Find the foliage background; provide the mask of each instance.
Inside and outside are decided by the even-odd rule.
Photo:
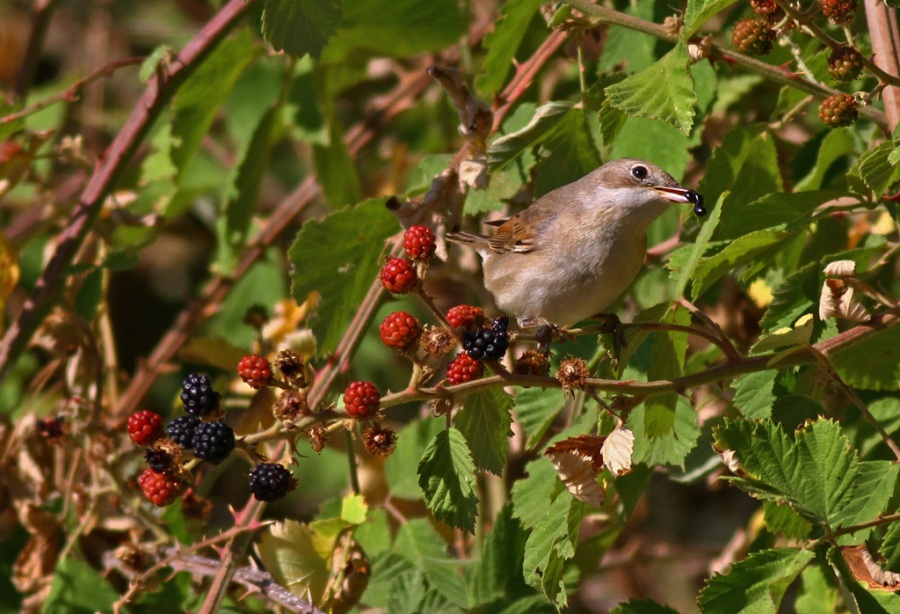
[[[788,29],[761,62],[731,51],[731,30],[751,9],[743,1],[613,2],[600,9],[573,0],[583,15],[525,0],[511,3],[393,0],[122,3],[3,1],[0,52],[0,209],[4,230],[0,256],[5,317],[0,355],[3,462],[0,609],[11,611],[181,611],[292,609],[290,598],[259,590],[262,582],[242,575],[253,563],[318,606],[340,610],[339,597],[392,611],[551,610],[645,612],[676,611],[775,611],[780,603],[797,611],[896,611],[893,592],[866,589],[838,547],[866,545],[880,571],[898,572],[896,434],[900,427],[896,200],[897,48],[875,55],[888,73],[836,85],[827,74],[828,40],[850,38],[868,58],[883,38],[873,23],[897,19],[886,5],[867,1],[845,29],[826,22],[812,2],[796,6],[802,28]],[[430,306],[414,297],[391,298],[373,281],[401,226],[383,204],[391,194],[428,207],[402,209],[444,230],[510,211],[612,159],[629,155],[653,161],[704,195],[712,214],[702,222],[675,208],[651,227],[649,263],[616,312],[634,326],[618,366],[610,360],[608,336],[586,333],[558,348],[553,367],[568,356],[584,357],[593,371],[588,390],[564,396],[555,378],[504,380],[499,375],[449,393],[459,404],[452,423],[428,413],[437,381],[410,381],[411,362],[381,345],[376,323],[398,308],[437,324]],[[300,436],[292,467],[301,487],[284,502],[264,508],[247,498],[245,455],[195,472],[192,496],[164,510],[153,509],[133,484],[143,460],[123,429],[128,414],[141,407],[176,416],[178,384],[188,371],[209,371],[226,397],[229,420],[242,435],[268,429],[272,391],[254,394],[235,377],[234,364],[259,341],[243,315],[257,303],[274,315],[267,348],[307,325],[317,341],[310,406],[323,412],[315,421],[342,425],[339,393],[351,379],[372,380],[385,395],[386,423],[400,432],[396,453],[383,462],[337,432],[319,454]],[[616,428],[616,415],[635,433],[634,470],[625,477],[601,476],[610,493],[600,509],[569,497],[542,451],[560,438]],[[824,265],[838,259],[854,260],[875,324],[817,318]],[[455,250],[429,269],[425,287],[439,311],[464,301],[493,310],[472,255]],[[494,128],[486,139],[460,137],[458,105],[426,72],[433,65],[456,67],[493,112]],[[874,96],[854,126],[830,130],[817,119],[818,101],[834,89]],[[483,152],[489,160],[490,186],[480,191],[432,183],[435,176]],[[364,592],[324,585],[343,577],[330,566],[352,552],[351,543],[363,547],[372,573]],[[39,419],[63,416],[65,436],[49,441],[39,435]],[[259,448],[272,459],[283,456],[282,432]],[[728,472],[713,446],[735,452],[740,470]],[[817,316],[788,338],[774,335],[809,313]],[[662,25],[683,10],[683,30]],[[662,382],[666,393],[649,396],[648,382]],[[260,528],[260,518],[289,522]]]

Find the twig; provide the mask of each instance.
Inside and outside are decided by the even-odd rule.
[[[16,77],[13,92],[17,98],[24,100],[32,84],[39,62],[45,38],[55,6],[57,0],[36,0],[32,22],[32,27],[25,55]]]

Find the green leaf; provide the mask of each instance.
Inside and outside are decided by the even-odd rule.
[[[288,257],[292,267],[292,296],[299,302],[303,302],[311,292],[318,292],[321,296],[313,329],[319,341],[319,349],[324,355],[332,352],[336,347],[347,324],[354,315],[371,285],[376,280],[381,264],[380,257],[384,249],[384,241],[398,231],[398,223],[384,205],[383,199],[371,199],[351,208],[346,208],[328,216],[320,221],[311,220],[304,224],[288,252]]]
[[[885,329],[873,331],[854,343],[842,346],[829,355],[835,369],[845,383],[853,387],[875,390],[896,390],[898,381],[900,381],[900,326],[894,324]]]
[[[411,500],[422,500],[422,492],[418,485],[418,476],[408,468],[418,464],[430,443],[438,433],[444,430],[445,422],[438,419],[413,421],[398,433],[397,444],[394,453],[389,456],[385,463],[385,473],[393,496]]]
[[[691,159],[690,148],[690,140],[679,132],[671,124],[641,117],[627,117],[616,137],[609,158],[631,157],[646,160],[658,165],[675,177],[682,176]]]
[[[724,192],[719,195],[719,199],[711,209],[709,219],[702,224],[699,233],[693,244],[688,246],[681,252],[671,256],[666,266],[670,268],[673,272],[678,274],[678,294],[684,296],[688,283],[695,273],[697,266],[710,243],[711,238],[720,220],[724,200],[728,197],[729,192]]]
[[[563,185],[573,182],[600,166],[601,160],[590,134],[586,109],[573,108],[558,122],[554,129],[541,143],[541,157],[537,164],[534,194],[541,196]]]
[[[836,171],[842,175],[839,161],[857,153],[858,149],[858,141],[855,131],[851,128],[839,128],[829,130],[819,146],[814,167],[795,186],[796,191],[814,190],[824,188],[827,180],[835,175]]]
[[[885,558],[885,568],[895,572],[900,571],[900,523],[894,522],[889,526],[879,549],[880,554]]]
[[[651,438],[645,432],[645,409],[643,404],[634,409],[629,415],[627,424],[635,436],[633,455],[633,463],[644,463],[650,466],[657,465],[669,465],[683,467],[686,457],[695,446],[701,432],[697,420],[697,414],[685,399],[679,396],[675,406],[673,427],[666,434]]]
[[[525,581],[531,586],[541,591],[554,603],[564,605],[566,601],[566,591],[562,581],[563,571],[563,563],[574,556],[578,536],[583,504],[574,500],[568,493],[561,493],[545,510],[545,515],[529,535],[525,548],[523,567]]]
[[[143,82],[148,81],[151,77],[155,75],[157,70],[164,62],[168,62],[173,54],[172,46],[167,45],[158,45],[144,60],[141,64],[139,71],[139,79]]]
[[[718,13],[735,2],[737,0],[688,0],[684,16],[684,30],[682,34],[685,38],[689,38],[695,34],[705,22]]]
[[[751,554],[747,559],[734,563],[729,575],[716,575],[709,579],[699,596],[698,603],[703,614],[724,614],[776,612],[785,592],[789,586],[812,560],[814,556],[812,552],[785,548],[773,548]]]
[[[557,388],[551,389],[527,388],[519,391],[515,399],[515,413],[517,417],[517,423],[524,431],[528,438],[526,444],[529,449],[534,448],[542,438],[560,410],[564,407],[566,401],[563,391]]]
[[[337,207],[356,202],[361,198],[362,192],[354,161],[344,141],[342,132],[336,118],[332,117],[328,122],[329,140],[327,145],[313,145],[313,160],[316,171],[316,175],[329,202],[332,206]]]
[[[394,551],[403,555],[425,574],[429,584],[455,605],[465,606],[468,604],[463,577],[459,568],[459,561],[449,557],[446,550],[446,544],[428,519],[419,518],[411,520],[403,525],[398,530]]]
[[[202,139],[206,136],[219,108],[229,95],[235,83],[247,65],[260,52],[253,42],[253,34],[248,29],[239,31],[237,36],[224,40],[179,89],[173,100],[174,117],[171,124],[172,148],[170,154],[171,162],[178,171],[177,178],[178,183],[183,179],[196,154]]]
[[[527,476],[518,480],[513,484],[511,496],[513,504],[513,515],[528,529],[534,529],[543,518],[552,500],[563,488],[555,470],[548,458],[543,456],[528,463],[525,468]]]
[[[615,70],[620,70],[622,65],[631,72],[639,72],[651,66],[658,58],[657,49],[658,40],[652,36],[627,27],[610,27],[607,32],[603,50],[598,63],[598,68],[601,72],[608,73]],[[658,1],[630,3],[624,8],[624,13],[651,22],[656,22],[658,17],[662,19],[657,13]]]
[[[272,140],[277,127],[277,118],[281,107],[277,105],[270,108],[263,116],[255,129],[237,170],[235,178],[224,206],[224,214],[222,234],[219,250],[220,255],[218,263],[220,273],[231,274],[237,263],[237,255],[245,246],[263,177],[269,166]]]
[[[834,577],[826,577],[826,572],[822,565],[810,565],[801,573],[802,586],[798,591],[798,595],[793,607],[798,614],[819,614],[823,612],[838,612],[843,603],[838,590],[829,580]]]
[[[441,431],[431,442],[418,466],[419,484],[425,495],[425,503],[437,518],[454,527],[474,533],[478,501],[475,491],[475,465],[462,433],[454,428]]]
[[[610,611],[610,614],[677,614],[677,611],[667,606],[658,603],[650,599],[642,599],[640,600],[632,598],[628,602],[619,604]]]
[[[828,524],[833,530],[847,520],[847,507],[852,501],[858,484],[859,463],[857,455],[840,431],[840,425],[829,420],[819,419],[796,433],[796,441],[791,441],[781,428],[768,421],[757,423],[726,420],[725,424],[713,430],[718,447],[732,449],[745,471],[763,486],[780,494],[785,501],[811,522]]]
[[[716,232],[717,238],[736,238],[751,232],[794,222],[808,224],[815,209],[826,202],[845,196],[845,193],[834,191],[822,191],[794,192],[790,193],[776,192],[765,195],[754,201],[742,206],[728,208]]]
[[[552,102],[538,108],[529,122],[525,127],[497,139],[490,144],[488,151],[490,166],[492,173],[501,169],[528,150],[539,144],[553,132],[559,122],[563,120],[573,107],[572,103],[566,102]]]
[[[120,595],[88,564],[72,558],[67,558],[60,561],[55,571],[49,593],[46,597],[41,612],[48,614],[63,612],[74,614],[90,614],[101,611],[110,611]]]
[[[795,235],[796,231],[772,228],[749,233],[729,243],[717,253],[700,259],[692,275],[691,295],[695,300],[711,287],[713,283],[734,269],[753,260],[759,255],[784,242]]]
[[[342,14],[342,0],[265,0],[262,22],[262,30],[264,38],[273,48],[298,58],[308,54],[317,59],[320,58],[327,41],[334,35],[341,22]]]
[[[732,385],[735,391],[733,402],[735,406],[746,419],[766,419],[772,416],[772,407],[776,398],[774,388],[777,372],[773,370],[765,370],[744,375],[737,379]]]
[[[607,88],[606,93],[612,105],[634,117],[646,117],[669,123],[685,136],[689,134],[693,124],[694,112],[693,106],[697,99],[689,66],[689,57],[685,46],[680,43],[652,66]]]
[[[888,506],[898,482],[898,474],[900,474],[900,466],[893,462],[885,461],[860,461],[859,466],[859,473],[856,483],[856,493],[866,493],[865,496],[857,496],[852,499],[843,511],[841,523],[844,527],[852,526],[875,520],[890,511]],[[837,543],[842,546],[860,544],[865,542],[873,532],[873,528],[869,527],[851,534],[840,536]]]
[[[650,338],[652,345],[651,353],[653,357],[647,373],[650,380],[660,380],[671,379],[682,375],[687,348],[687,333],[667,331],[654,333]],[[675,392],[651,396],[644,404],[644,435],[653,438],[669,435],[675,423],[676,407],[679,397]],[[635,322],[661,322],[686,326],[690,324],[691,316],[688,310],[677,305],[662,304],[645,311],[635,318]]]
[[[373,557],[367,550],[368,555],[372,557],[371,564],[372,573],[365,591],[365,604],[371,607],[386,608],[390,599],[396,595],[399,587],[398,582],[402,581],[402,585],[407,586],[407,590],[414,583],[421,584],[424,592],[424,574],[418,570],[411,560],[401,554],[393,552],[383,552]],[[386,534],[390,534],[390,529],[386,528]]]
[[[770,332],[793,325],[799,317],[811,311],[818,301],[820,287],[818,263],[812,263],[799,269],[790,275],[773,290],[773,299],[769,306],[760,323],[763,331]]]
[[[514,589],[522,584],[522,564],[527,536],[521,525],[512,515],[512,504],[507,503],[499,512],[485,540],[480,557],[474,567],[469,584],[471,597],[470,601],[473,606],[483,605],[512,593]]]
[[[893,142],[885,141],[862,154],[850,173],[861,178],[866,185],[875,193],[876,198],[880,198],[892,186],[900,179],[900,165],[891,164],[888,158],[894,147]]]
[[[512,420],[510,413],[513,403],[512,398],[501,389],[492,389],[471,394],[465,398],[464,407],[453,417],[453,424],[462,434],[467,442],[476,466],[480,469],[500,475],[506,465],[509,446],[509,437],[513,435],[510,427]]]
[[[791,508],[781,504],[774,500],[764,500],[763,504],[766,527],[770,533],[789,539],[807,539],[812,530],[812,525]]]
[[[515,56],[528,27],[544,0],[512,0],[501,7],[499,16],[494,23],[493,30],[484,37],[483,46],[487,50],[482,65],[481,72],[475,82],[477,91],[484,97],[491,97],[502,88],[510,69],[512,69]]]
[[[430,51],[436,51],[455,43],[465,34],[466,21],[458,3],[454,0],[432,0],[426,3],[415,0],[355,0],[343,6],[343,20],[336,34],[329,42],[322,54],[323,61],[331,65],[339,65],[349,62],[363,60],[372,55],[376,55],[399,58]]]
[[[266,527],[261,534],[258,546],[259,553],[266,568],[277,582],[296,595],[309,599],[316,603],[320,603],[329,577],[332,548],[322,544],[316,533],[307,526],[297,521],[287,520]]]

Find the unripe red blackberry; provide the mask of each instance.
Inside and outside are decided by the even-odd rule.
[[[382,322],[379,328],[381,339],[387,346],[398,350],[404,352],[413,348],[421,333],[421,329],[417,320],[409,313],[402,311],[398,311],[388,315]]]
[[[823,123],[833,128],[849,126],[856,122],[858,118],[858,106],[854,97],[843,93],[839,93],[831,96],[822,101],[819,107],[819,116]]]
[[[833,49],[828,59],[828,70],[833,79],[844,82],[856,80],[863,68],[863,59],[861,54],[855,49],[849,46],[841,46]]]
[[[376,387],[371,383],[366,381],[354,381],[345,389],[344,396],[344,405],[347,412],[352,418],[361,419],[372,417],[378,410],[380,399],[380,394]]]
[[[144,446],[151,444],[162,435],[163,431],[162,422],[162,417],[154,412],[147,410],[142,410],[133,413],[128,417],[127,428],[130,437],[133,442],[139,445]]]
[[[845,25],[853,21],[857,7],[857,0],[818,0],[823,14],[836,24]]]
[[[434,255],[436,248],[435,238],[432,229],[423,225],[414,225],[405,231],[403,241],[404,248],[408,257],[414,260],[428,261]]]
[[[766,55],[772,50],[772,43],[776,37],[776,32],[769,27],[768,19],[762,17],[753,17],[755,18],[739,21],[735,26],[732,39],[733,46],[740,51],[749,55]]]
[[[246,355],[240,360],[237,366],[237,371],[242,380],[251,387],[258,390],[267,386],[272,381],[272,370],[269,362],[264,356],[250,355]]]
[[[481,327],[485,319],[483,310],[478,307],[463,304],[451,308],[447,311],[446,316],[447,321],[450,326],[455,329],[462,327],[464,331],[471,331]]]
[[[390,292],[396,294],[404,294],[409,292],[415,287],[417,279],[416,272],[411,260],[393,257],[388,259],[382,268],[380,273],[380,277],[383,287]]]
[[[756,15],[767,17],[771,19],[781,14],[782,13],[781,9],[774,0],[750,0],[750,4],[751,8]]]
[[[184,490],[185,484],[174,474],[167,471],[159,472],[151,468],[146,468],[138,479],[138,483],[147,498],[157,506],[163,507],[171,504],[181,495]]]
[[[447,381],[452,385],[464,383],[477,379],[483,374],[483,366],[481,362],[471,357],[465,352],[461,352],[448,364],[447,371]]]
[[[260,501],[273,502],[283,498],[295,487],[296,481],[289,470],[279,463],[259,463],[250,470],[248,478],[248,488],[255,498]]]
[[[193,452],[199,458],[213,464],[218,464],[227,458],[235,447],[235,437],[233,429],[222,421],[204,422],[197,426],[192,442]]]

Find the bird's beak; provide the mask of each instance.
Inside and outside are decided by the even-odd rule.
[[[679,187],[657,186],[653,188],[665,198],[673,202],[684,203],[694,203],[694,213],[698,216],[702,216],[707,213],[702,195],[692,190]]]

